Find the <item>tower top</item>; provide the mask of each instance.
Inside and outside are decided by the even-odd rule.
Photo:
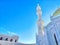
[[[36,12],[38,16],[38,23],[37,21],[38,27],[38,34],[40,35],[44,35],[44,26],[42,18],[42,14],[41,7],[40,8],[39,4],[37,4]]]
[[[36,12],[38,16],[41,16],[42,14],[41,8],[39,4],[37,4],[37,6],[36,11],[38,12]]]

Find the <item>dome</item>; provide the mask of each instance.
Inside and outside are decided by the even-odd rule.
[[[60,13],[60,8],[58,8],[53,14],[53,16],[58,16]]]

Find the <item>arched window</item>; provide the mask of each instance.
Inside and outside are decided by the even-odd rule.
[[[14,41],[17,42],[17,40]]]
[[[12,42],[14,40],[12,39],[9,41]]]
[[[57,45],[58,45],[58,42],[55,34],[54,33],[54,37],[56,44]]]
[[[7,41],[8,41],[8,38],[4,39]]]
[[[4,39],[2,38],[4,37],[0,37],[0,40]]]

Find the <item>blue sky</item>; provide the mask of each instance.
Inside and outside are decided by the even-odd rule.
[[[39,3],[42,9],[42,14],[43,12],[42,17],[43,21],[44,19],[44,26],[46,26],[50,21],[50,17],[57,8],[60,7],[60,0],[0,0],[0,33],[5,34],[11,35],[8,33],[11,33],[12,35],[17,34],[20,38],[19,37],[19,42],[26,43],[35,43],[36,41],[36,33],[38,29],[37,28],[37,21],[36,8],[37,4]]]

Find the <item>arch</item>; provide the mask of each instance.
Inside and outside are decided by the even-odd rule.
[[[12,40],[14,39],[10,39],[10,42],[14,41]]]
[[[2,38],[4,37],[0,37],[0,40],[4,39]]]
[[[14,41],[17,42],[17,40]]]
[[[4,39],[7,41],[8,41],[8,38]]]
[[[56,44],[57,45],[58,45],[58,42],[55,34],[54,32],[54,37]]]

